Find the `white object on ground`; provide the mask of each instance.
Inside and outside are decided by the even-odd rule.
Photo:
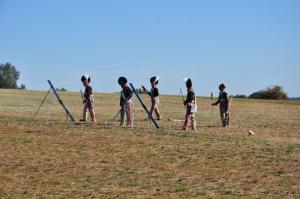
[[[248,133],[249,136],[254,136],[256,134],[251,130],[249,130]]]

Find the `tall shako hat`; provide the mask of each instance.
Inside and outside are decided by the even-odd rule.
[[[224,83],[223,83],[219,85],[219,88],[224,88],[225,90],[226,87]]]
[[[157,85],[159,80],[159,76],[154,76],[150,78],[150,83],[153,83],[154,81],[155,85]]]
[[[191,88],[192,86],[192,82],[190,78],[185,78],[184,81],[186,85],[187,88]]]
[[[124,77],[119,77],[118,81],[119,85],[125,85],[127,83],[127,79]]]
[[[84,74],[81,78],[82,83],[83,82],[87,80],[90,84],[91,79],[89,75],[88,74]]]

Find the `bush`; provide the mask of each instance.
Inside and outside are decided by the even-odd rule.
[[[256,99],[288,99],[288,97],[286,93],[281,86],[275,85],[276,86],[272,86],[265,88],[267,89],[261,90],[250,95],[249,98]]]
[[[67,89],[63,87],[61,88],[56,88],[56,91],[65,92],[67,92]]]
[[[233,96],[233,98],[247,98],[247,96],[245,95],[237,95]]]
[[[26,90],[26,86],[23,84],[21,84],[19,88],[19,89],[24,90]]]

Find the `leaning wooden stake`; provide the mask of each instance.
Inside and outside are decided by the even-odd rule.
[[[158,125],[148,110],[145,105],[143,101],[140,97],[133,85],[131,82],[130,85],[132,89],[138,100],[146,112],[153,123],[158,130],[159,128],[159,126]]]
[[[31,120],[32,122],[34,120],[40,109],[44,103],[51,90],[51,89],[50,87],[44,98],[37,110]]]
[[[58,101],[61,105],[65,111],[67,115],[71,120],[72,121],[74,122],[75,120],[72,115],[69,111],[64,104],[56,91],[56,90],[50,80],[48,80],[48,82],[50,86],[50,87],[53,91],[53,92],[58,100]]]
[[[211,117],[212,123],[212,127],[215,127],[214,116],[214,109],[212,104],[211,106]],[[211,93],[211,103],[213,103],[213,93]]]

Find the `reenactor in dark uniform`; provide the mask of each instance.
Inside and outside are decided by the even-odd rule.
[[[191,79],[185,79],[185,81],[187,89],[187,97],[185,101],[184,100],[184,104],[186,107],[186,113],[185,120],[183,128],[184,130],[188,130],[190,121],[191,121],[192,125],[192,130],[196,130],[197,126],[196,125],[196,120],[195,115],[197,112],[197,108],[196,97],[195,93],[192,88],[192,83]]]
[[[225,128],[229,126],[230,116],[229,111],[230,107],[230,103],[231,99],[230,98],[225,90],[226,86],[223,83],[219,85],[220,94],[219,92],[219,94],[218,101],[212,104],[213,105],[217,105],[219,104],[220,111],[220,115],[223,127],[225,127]]]
[[[131,98],[133,93],[127,83],[127,79],[124,77],[120,77],[118,80],[118,82],[122,89],[120,98],[121,114],[121,121],[120,125],[124,127],[131,127],[133,126],[132,115],[133,103]],[[125,124],[125,120],[127,121],[126,126]]]
[[[148,92],[148,94],[151,98],[151,106],[150,113],[152,116],[154,110],[155,113],[157,118],[157,120],[161,120],[161,117],[158,106],[159,102],[159,92],[157,87],[159,78],[159,76],[154,76],[156,77],[151,77],[150,80],[151,86],[151,90],[152,91]]]
[[[84,106],[83,111],[83,119],[82,117],[81,121],[87,121],[87,110],[89,111],[92,123],[96,121],[95,117],[94,100],[92,89],[91,85],[90,84],[91,79],[89,75],[86,74],[81,77],[81,80],[85,88],[85,91],[83,97],[83,102]]]

